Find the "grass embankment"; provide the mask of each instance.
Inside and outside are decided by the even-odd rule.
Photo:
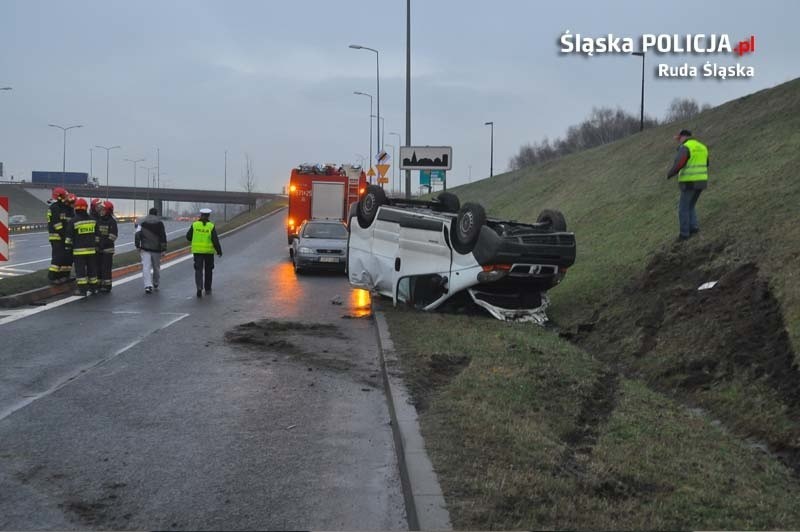
[[[43,269],[27,274],[0,280],[0,297],[15,294],[48,285],[47,270]],[[241,213],[227,222],[218,229],[219,234],[232,230],[245,224],[278,208],[286,205],[286,199],[276,199],[267,202],[252,211]],[[140,257],[137,249],[127,252],[115,254],[113,263],[115,268],[126,266],[140,262]],[[189,245],[184,235],[179,235],[168,242],[167,252],[178,250]]]
[[[800,497],[800,392],[795,354],[800,343],[800,288],[797,265],[800,254],[800,226],[796,224],[800,193],[795,181],[800,158],[800,84],[797,80],[716,107],[685,123],[656,128],[603,147],[454,189],[462,201],[481,201],[491,215],[533,222],[541,208],[562,209],[578,243],[578,258],[563,284],[551,291],[551,317],[588,351],[588,355],[549,332],[534,327],[445,315],[424,316],[401,310],[389,311],[390,326],[418,394],[429,404],[420,420],[457,527],[478,528],[799,528],[798,514],[788,503]],[[677,234],[677,184],[664,178],[676,148],[671,135],[685,126],[710,147],[711,183],[698,205],[702,234],[683,246],[671,245]],[[473,361],[454,380],[438,378],[438,365],[455,355]],[[784,462],[748,443],[748,437],[765,442]],[[695,289],[701,282],[720,279],[719,289],[700,293]],[[692,414],[687,405],[701,406],[708,413]],[[424,322],[428,334],[420,336],[417,320]],[[592,409],[599,398],[609,411]]]

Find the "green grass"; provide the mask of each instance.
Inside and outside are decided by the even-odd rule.
[[[15,277],[11,277],[0,280],[0,297],[11,295],[42,287],[47,285],[47,270],[43,269],[27,274]],[[243,213],[231,219],[218,230],[220,234],[238,227],[287,204],[285,199],[277,199],[270,201],[251,211]],[[141,259],[138,250],[133,250],[127,252],[115,254],[113,264],[116,268],[138,263]],[[189,244],[184,235],[179,235],[178,237],[168,242],[167,251],[171,252],[185,247]]]
[[[681,529],[698,528],[737,529],[798,528],[799,475],[775,456],[757,449],[755,443],[800,456],[800,417],[796,395],[786,388],[797,380],[797,370],[772,356],[796,356],[800,338],[800,229],[798,225],[800,146],[800,79],[716,107],[687,122],[655,128],[606,146],[453,189],[462,201],[480,201],[491,215],[532,222],[543,208],[556,208],[564,212],[578,243],[578,258],[561,285],[551,291],[550,317],[566,332],[583,323],[597,324],[593,332],[577,335],[581,349],[540,328],[456,315],[426,314],[391,308],[386,314],[415,399],[420,408],[423,433],[457,528]],[[702,233],[681,249],[671,245],[677,234],[677,183],[664,179],[676,147],[671,135],[684,126],[710,147],[710,185],[697,204]],[[724,275],[750,263],[769,289],[761,295],[759,283],[736,285],[704,295],[694,289],[710,275]],[[655,289],[641,284],[649,280],[659,283]],[[681,312],[691,305],[694,318]]]
[[[504,323],[485,318],[433,314],[420,320],[419,312],[388,308],[387,317],[410,387],[421,412],[421,426],[456,529],[748,529],[797,528],[800,524],[800,485],[785,466],[715,425],[708,417],[699,415],[637,381],[611,373],[603,363],[549,331],[528,325]]]

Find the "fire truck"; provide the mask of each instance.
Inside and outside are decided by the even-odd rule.
[[[304,221],[310,219],[329,219],[346,220],[349,205],[356,202],[366,189],[366,175],[359,166],[326,164],[324,165],[301,165],[292,170],[288,187],[289,203],[287,226],[287,239],[290,246],[297,234],[297,230]]]

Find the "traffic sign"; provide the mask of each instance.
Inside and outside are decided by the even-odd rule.
[[[388,184],[389,182],[389,178],[385,177],[382,177],[378,178],[378,183],[383,184]]]
[[[420,184],[423,185],[429,186],[433,183],[439,184],[444,182],[446,177],[446,172],[443,170],[420,170]]]
[[[386,164],[377,164],[376,167],[378,169],[378,173],[380,177],[383,177],[387,172],[390,167],[390,165]]]
[[[367,173],[367,176],[372,177],[374,177],[376,174],[373,168],[371,166]]]
[[[400,149],[400,170],[450,170],[452,167],[452,147],[448,146],[402,146]]]
[[[381,150],[375,157],[376,162],[379,164],[387,164],[390,162],[391,158],[389,154],[384,150]]]

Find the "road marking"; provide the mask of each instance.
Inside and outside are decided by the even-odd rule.
[[[71,296],[43,306],[23,310],[11,316],[0,319],[0,325],[4,325],[45,311],[53,309],[72,302],[84,299],[84,296]],[[167,269],[187,260],[192,259],[194,255],[188,254],[188,255],[178,258],[162,265],[161,270]],[[115,281],[112,286],[117,286],[122,285],[142,277],[142,271]]]
[[[15,237],[28,236],[42,234],[48,234],[48,232],[26,232],[24,233],[19,233],[13,234],[10,236]]]
[[[0,412],[0,421],[32,403],[53,393],[92,370],[116,358],[137,345],[147,338],[160,331],[165,329],[190,315],[191,314],[181,314],[159,327],[147,335],[131,342],[122,348],[112,354],[97,361],[83,366],[61,380],[44,392],[28,396]],[[80,299],[76,297],[73,299]]]
[[[0,272],[19,273],[32,273],[34,270],[21,269],[19,268],[8,266],[0,266]]]

